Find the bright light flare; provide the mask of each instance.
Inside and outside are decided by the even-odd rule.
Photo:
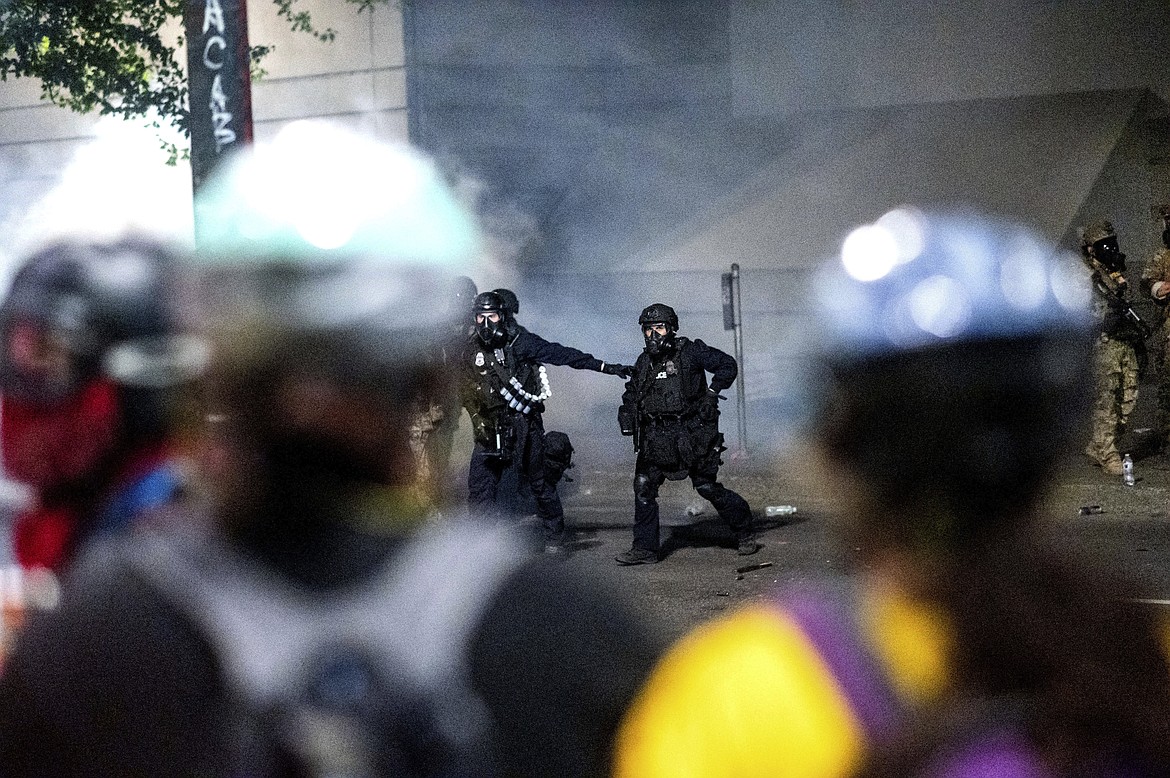
[[[899,250],[895,235],[884,227],[876,225],[866,225],[853,230],[846,238],[841,249],[841,262],[847,273],[857,281],[872,282],[885,277],[898,264]]]
[[[973,311],[968,295],[962,284],[952,278],[942,275],[934,275],[918,283],[906,298],[911,318],[920,329],[940,338],[948,338],[962,331],[970,322]]]
[[[876,226],[885,229],[893,238],[896,248],[896,263],[901,264],[912,261],[921,254],[925,246],[925,238],[921,215],[916,211],[909,208],[900,208],[889,212],[877,220]]]

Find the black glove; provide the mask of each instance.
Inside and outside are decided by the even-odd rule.
[[[632,366],[615,363],[606,363],[602,362],[601,373],[620,376],[627,379],[633,376],[635,370]]]

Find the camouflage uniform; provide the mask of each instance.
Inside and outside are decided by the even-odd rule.
[[[1142,290],[1159,304],[1157,326],[1154,336],[1154,363],[1158,380],[1156,422],[1156,427],[1164,443],[1170,432],[1170,367],[1167,363],[1168,351],[1167,346],[1170,341],[1170,307],[1167,303],[1170,297],[1164,294],[1161,300],[1153,294],[1152,286],[1160,281],[1170,283],[1170,248],[1161,248],[1146,266],[1142,274]]]
[[[430,441],[437,427],[444,422],[444,409],[440,404],[430,401],[425,401],[413,410],[411,423],[409,429],[409,446],[413,456],[416,470],[409,489],[409,494],[418,504],[435,508],[439,502],[439,478],[444,474],[436,471],[436,464],[432,461]]]
[[[1120,476],[1122,468],[1117,442],[1137,401],[1139,377],[1139,364],[1133,333],[1117,317],[1103,294],[1097,289],[1094,298],[1094,314],[1100,323],[1101,332],[1094,346],[1094,358],[1096,391],[1092,419],[1092,437],[1084,452],[1107,473]],[[1116,235],[1108,222],[1102,222],[1083,229],[1081,242],[1083,257],[1089,269],[1096,277],[1107,276],[1111,283],[1125,285],[1125,280],[1120,271],[1111,272],[1096,262],[1092,254],[1092,245],[1103,238]]]

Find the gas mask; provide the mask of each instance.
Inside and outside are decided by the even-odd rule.
[[[498,320],[494,321],[485,316],[477,316],[475,327],[477,337],[484,346],[495,348],[503,345],[506,338],[506,327],[502,315]]]
[[[664,333],[656,332],[648,327],[643,330],[645,342],[645,350],[650,356],[655,357],[666,355],[672,352],[674,348],[675,338],[675,333],[669,329]]]
[[[1125,259],[1126,255],[1120,252],[1118,240],[1115,235],[1108,235],[1092,244],[1093,257],[1102,265],[1111,272],[1122,272],[1126,270]]]

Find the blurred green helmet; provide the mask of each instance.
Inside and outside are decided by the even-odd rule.
[[[258,144],[228,159],[196,196],[196,251],[192,253],[200,295],[193,313],[220,353],[246,363],[276,359],[274,352],[297,353],[296,364],[309,368],[314,359],[302,358],[288,339],[312,335],[323,371],[390,390],[393,383],[412,380],[405,367],[425,362],[449,347],[454,322],[465,320],[467,312],[449,292],[454,278],[473,274],[481,243],[476,225],[433,164],[413,148],[385,144],[328,123],[301,121],[288,125],[269,144]]]
[[[199,257],[208,264],[233,264],[244,262],[288,261],[308,264],[371,257],[394,263],[414,263],[459,274],[478,250],[479,238],[474,224],[430,161],[409,147],[387,145],[328,123],[301,120],[288,125],[268,144],[260,144],[231,159],[201,190],[195,203]]]
[[[288,125],[269,144],[259,144],[229,159],[196,196],[196,271],[205,280],[202,316],[217,323],[266,322],[279,328],[328,329],[363,327],[389,332],[440,323],[455,315],[449,292],[452,278],[472,273],[481,243],[476,225],[432,163],[414,149],[381,143],[328,123],[301,121]]]

